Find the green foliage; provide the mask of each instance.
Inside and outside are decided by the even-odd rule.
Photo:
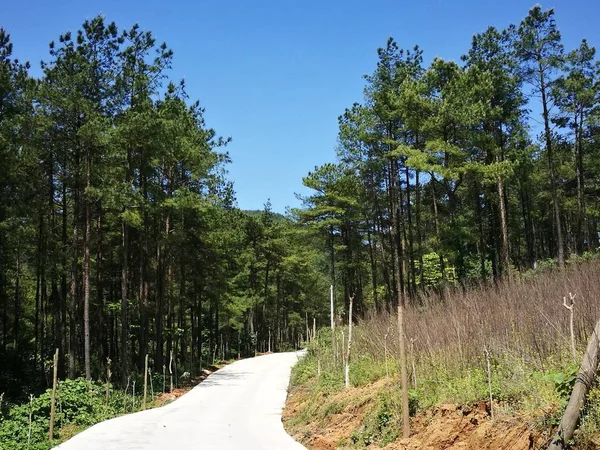
[[[600,386],[596,383],[589,392],[586,399],[585,415],[584,413],[580,427],[580,432],[575,435],[575,443],[577,447],[583,450],[592,450],[597,448],[598,442],[598,430],[600,430]]]
[[[138,411],[142,404],[142,388],[138,389],[135,399],[129,394],[112,388],[109,403],[106,402],[106,384],[90,382],[81,378],[73,380],[60,381],[57,388],[55,415],[55,440],[53,444],[48,441],[51,395],[51,389],[34,398],[32,402],[12,406],[0,415],[0,448],[21,449],[50,449],[64,438],[63,430],[67,430],[70,436],[73,431],[78,431],[102,421],[127,413]],[[162,377],[155,374],[153,379],[155,395],[162,391]],[[29,434],[29,413],[32,417],[31,438]],[[148,407],[152,406],[152,400],[148,386]]]
[[[351,437],[352,443],[358,447],[366,447],[375,444],[383,447],[395,441],[399,436],[399,432],[400,428],[398,423],[399,409],[399,404],[394,402],[395,396],[390,397],[384,393],[380,393],[375,402],[375,406],[365,417],[363,424],[359,429],[354,431]]]
[[[420,275],[420,283],[428,288],[438,288],[444,279],[448,284],[454,284],[456,281],[456,269],[449,264],[448,258],[444,258],[444,265],[443,272],[439,254],[432,252],[422,256],[423,263]]]
[[[572,364],[563,372],[551,371],[544,375],[544,379],[553,383],[558,394],[562,399],[568,399],[572,391],[576,381],[579,368],[578,365]]]

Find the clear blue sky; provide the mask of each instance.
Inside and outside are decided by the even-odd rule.
[[[337,131],[337,117],[354,102],[362,100],[363,75],[372,72],[376,63],[376,50],[392,35],[403,49],[419,44],[424,50],[426,63],[436,56],[455,60],[468,50],[472,35],[492,25],[502,28],[523,18],[534,2],[523,0],[374,0],[370,1],[342,0],[298,0],[162,1],[2,0],[0,23],[11,35],[16,58],[31,61],[34,75],[39,74],[39,61],[47,58],[48,43],[64,31],[77,29],[85,19],[102,13],[122,29],[138,22],[143,30],[151,30],[159,42],[165,41],[175,52],[173,79],[185,78],[192,99],[199,99],[206,109],[207,123],[221,135],[234,138],[228,149],[233,159],[228,175],[235,184],[239,206],[245,209],[260,209],[269,197],[275,211],[284,212],[286,206],[299,206],[294,193],[306,193],[300,180],[316,166],[334,160]],[[555,0],[541,5],[545,8],[554,8],[566,48],[571,50],[584,36],[593,46],[600,47],[600,0]]]

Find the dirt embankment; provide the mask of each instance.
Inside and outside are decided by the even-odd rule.
[[[492,421],[489,412],[489,404],[485,402],[471,405],[442,405],[416,415],[411,422],[412,435],[410,439],[405,440],[398,438],[383,448],[389,450],[527,450],[544,448],[550,436],[535,429],[533,423],[541,418],[510,416],[506,414],[497,414],[497,418]],[[288,432],[309,449],[316,450],[353,449],[352,439],[364,424],[365,416],[373,405],[373,400],[385,386],[378,382],[373,385],[345,390],[328,396],[324,395],[318,402],[345,406],[338,408],[332,408],[333,412],[325,417],[305,415],[308,419],[304,422],[297,420],[302,411],[316,401],[307,392],[300,389],[292,390],[289,395],[283,417]],[[374,442],[366,447],[379,448],[381,442]]]

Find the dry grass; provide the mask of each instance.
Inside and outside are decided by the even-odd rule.
[[[414,358],[421,367],[423,362],[429,361],[450,370],[465,368],[480,364],[486,347],[493,356],[523,361],[528,366],[545,371],[549,360],[565,364],[571,362],[570,352],[569,311],[563,307],[563,297],[575,293],[575,332],[577,347],[580,352],[584,349],[596,321],[600,315],[600,261],[594,260],[589,262],[573,265],[562,271],[553,271],[525,279],[518,279],[491,287],[474,288],[464,291],[447,291],[443,297],[436,295],[424,298],[420,307],[408,306],[406,314],[406,340],[412,340]],[[355,343],[357,354],[367,354],[376,360],[383,359],[385,334],[387,339],[388,350],[394,355],[398,354],[398,341],[395,315],[382,314],[363,319]]]

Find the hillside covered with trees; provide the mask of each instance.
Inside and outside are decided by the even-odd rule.
[[[272,212],[268,201],[263,211],[247,213],[236,208],[232,182],[227,179],[227,141],[205,124],[201,105],[187,97],[185,84],[168,79],[174,52],[136,25],[125,31],[97,16],[72,33],[66,33],[49,45],[49,57],[42,63],[43,75],[39,80],[28,76],[29,66],[13,57],[9,34],[0,32],[0,168],[0,390],[6,398],[22,397],[52,384],[51,363],[55,348],[59,349],[58,379],[80,377],[98,379],[105,376],[107,357],[112,361],[113,380],[125,385],[130,373],[143,371],[145,355],[150,354],[150,366],[160,373],[172,354],[179,370],[198,374],[204,362],[294,347],[306,333],[306,320],[320,314],[319,301],[328,295],[326,263],[311,244],[314,233],[293,220]]]

